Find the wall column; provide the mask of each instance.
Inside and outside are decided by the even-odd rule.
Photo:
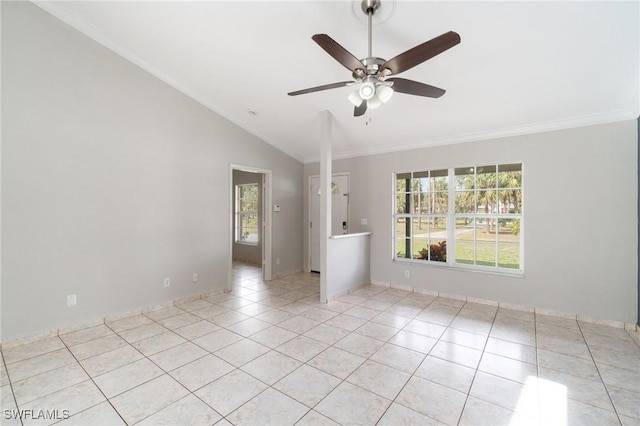
[[[331,234],[331,201],[332,159],[332,114],[327,110],[323,110],[320,115],[320,139],[321,144],[320,167],[320,261],[320,298],[322,302],[327,302],[327,285],[329,274],[328,263],[328,249],[329,237]]]

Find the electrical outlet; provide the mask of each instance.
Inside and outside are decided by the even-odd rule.
[[[170,285],[170,278],[165,278],[164,281],[164,286],[165,288],[170,287],[171,283]]]
[[[67,307],[73,307],[77,305],[77,294],[67,295]]]
[[[279,265],[280,263],[280,258],[276,258],[276,265]]]
[[[405,278],[409,278],[410,276],[410,272],[409,270],[405,270],[404,272],[404,276]]]
[[[368,222],[367,218],[361,218],[360,222],[362,226],[363,225],[367,225],[368,223]]]
[[[198,280],[198,278],[199,278],[197,273],[194,273],[192,277],[192,280],[195,284]]]

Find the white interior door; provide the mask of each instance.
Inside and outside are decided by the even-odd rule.
[[[339,235],[348,233],[348,224],[349,188],[348,175],[334,175],[332,181],[332,207],[331,230],[331,235]],[[310,252],[310,270],[316,272],[320,272],[320,196],[319,192],[320,182],[320,177],[312,177],[310,183],[310,191],[309,195],[310,203],[310,226],[309,230]]]

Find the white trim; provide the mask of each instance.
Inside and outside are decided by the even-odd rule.
[[[31,335],[14,339],[0,344],[0,349],[6,350],[12,348],[35,342],[47,338],[54,337],[105,324],[117,321],[123,319],[145,314],[155,310],[173,306],[178,306],[182,302],[202,299],[223,293],[223,289],[217,289],[211,292],[198,294],[168,301],[162,304],[139,308],[134,310],[112,314],[107,316],[96,318],[73,325],[62,327]]]
[[[332,159],[336,160],[390,153],[448,145],[476,142],[486,140],[517,136],[560,130],[583,127],[636,119],[638,115],[628,110],[616,110],[614,111],[588,115],[551,121],[527,124],[500,129],[486,130],[418,141],[388,145],[379,147],[360,149],[335,153]],[[303,158],[303,163],[307,164],[320,162],[317,156]]]
[[[216,113],[230,121],[236,125],[298,161],[303,161],[300,156],[290,151],[282,145],[278,144],[272,136],[264,134],[251,127],[248,123],[240,119],[208,98],[199,95],[196,91],[165,73],[106,36],[101,30],[71,12],[63,6],[56,2],[40,0],[32,0],[33,3],[52,15],[109,49],[191,98]]]
[[[263,278],[267,281],[272,281],[272,180],[272,170],[230,163],[229,172],[229,180],[228,184],[229,192],[229,211],[228,216],[229,220],[228,249],[228,270],[226,291],[231,291],[232,287],[233,244],[235,239],[233,222],[234,214],[235,187],[233,184],[233,171],[236,170],[260,174],[263,176],[262,182],[266,187],[265,195],[262,204],[262,216],[261,221],[265,221],[265,232],[261,239],[262,251],[262,260]]]
[[[359,237],[372,235],[373,233],[368,231],[364,232],[349,234],[336,235],[332,235],[328,238],[333,239],[341,239]]]

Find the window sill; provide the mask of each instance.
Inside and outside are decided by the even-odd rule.
[[[393,260],[394,263],[410,265],[418,265],[422,267],[429,267],[445,269],[456,271],[469,272],[503,276],[518,278],[524,278],[524,270],[492,269],[474,266],[469,266],[462,264],[452,264],[444,262],[430,262],[422,260],[395,258]]]

